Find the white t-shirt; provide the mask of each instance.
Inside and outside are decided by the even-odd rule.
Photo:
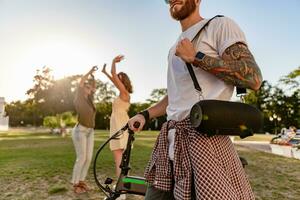
[[[188,117],[191,107],[200,100],[199,95],[196,91],[184,61],[175,55],[176,47],[178,42],[185,38],[192,40],[201,28],[201,27],[205,25],[208,19],[204,19],[183,32],[181,34],[178,39],[169,52],[168,61],[168,76],[167,80],[168,100],[167,115],[168,120],[180,121]],[[232,45],[238,42],[246,43],[245,35],[236,23],[232,20],[226,17],[218,17],[211,21],[209,25],[204,29],[195,43],[194,46],[197,52],[200,51],[205,54],[212,57],[221,58],[225,50]],[[235,86],[227,84],[223,81],[215,76],[199,68],[194,67],[194,71],[202,91],[204,99],[230,100]],[[169,130],[169,154],[171,159],[173,159],[173,154],[174,136],[175,130]]]

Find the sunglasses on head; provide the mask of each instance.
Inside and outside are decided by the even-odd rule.
[[[170,0],[164,0],[166,4],[170,4]]]

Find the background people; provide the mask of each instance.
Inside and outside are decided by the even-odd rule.
[[[94,135],[95,119],[96,109],[93,102],[95,89],[96,89],[95,80],[93,74],[97,69],[97,67],[93,67],[87,74],[82,77],[79,85],[77,89],[77,93],[74,102],[75,108],[78,115],[78,122],[73,129],[72,138],[76,152],[76,161],[73,170],[73,174],[72,181],[75,193],[80,194],[88,191],[89,189],[85,181],[87,174],[91,161],[93,155],[94,139]]]
[[[126,73],[122,72],[116,73],[116,63],[120,62],[124,59],[124,55],[119,55],[114,58],[112,62],[111,70],[111,74],[108,73],[104,64],[102,71],[112,82],[118,90],[119,94],[117,98],[113,101],[112,107],[112,111],[110,119],[110,134],[113,134],[124,126],[128,122],[129,118],[127,113],[130,106],[130,95],[133,91],[130,79]],[[123,150],[125,149],[127,144],[128,132],[123,133],[118,140],[112,140],[110,143],[110,148],[113,153],[115,162],[116,171],[116,175],[119,176],[120,172],[120,164],[122,157]]]

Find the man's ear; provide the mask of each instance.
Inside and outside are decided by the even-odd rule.
[[[199,4],[200,6],[201,1],[202,0],[195,0],[196,2],[197,7]]]

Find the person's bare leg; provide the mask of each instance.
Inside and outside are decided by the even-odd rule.
[[[123,149],[117,149],[119,150],[114,150],[113,153],[115,162],[116,174],[117,178],[121,173],[121,171],[120,167],[123,151]]]

